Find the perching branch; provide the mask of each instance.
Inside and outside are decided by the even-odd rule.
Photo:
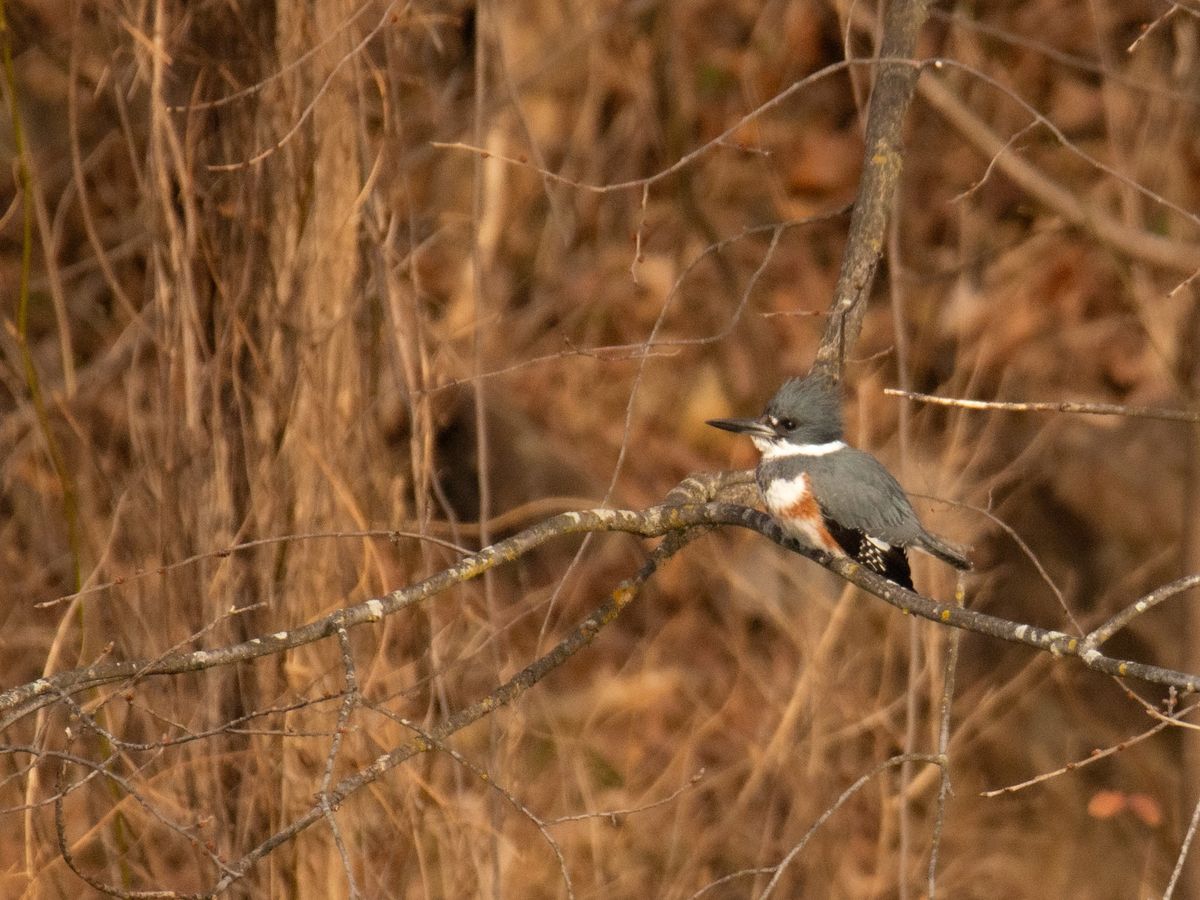
[[[690,529],[735,526],[756,531],[903,611],[950,626],[1064,656],[1075,656],[1094,671],[1175,687],[1188,693],[1200,689],[1200,675],[1107,656],[1085,640],[1056,630],[1005,619],[929,598],[905,589],[845,557],[837,557],[797,544],[764,512],[728,502],[679,503],[683,497],[729,484],[743,498],[750,483],[745,472],[706,477],[694,475],[670,494],[667,503],[640,511],[600,509],[560,514],[482,550],[416,584],[362,602],[296,628],[216,649],[174,653],[159,659],[103,663],[59,673],[7,690],[0,695],[0,729],[8,727],[20,718],[65,696],[114,682],[205,670],[267,656],[336,636],[340,627],[349,630],[375,622],[476,577],[500,564],[511,563],[554,538],[593,532],[622,532],[650,538],[685,532]],[[596,630],[608,622],[607,618],[597,623]]]
[[[341,645],[348,688],[339,717],[339,734],[358,698],[347,636],[352,629],[374,623],[476,577],[502,563],[512,563],[553,538],[592,532],[618,531],[646,537],[664,537],[639,572],[613,589],[608,598],[549,651],[483,697],[453,713],[417,737],[377,757],[373,763],[331,784],[331,762],[337,754],[338,740],[330,746],[323,786],[311,806],[234,861],[215,860],[216,878],[210,890],[190,896],[212,897],[242,879],[258,861],[322,820],[336,830],[335,812],[349,798],[418,754],[443,749],[445,739],[519,697],[587,645],[630,603],[661,564],[696,538],[718,526],[736,526],[756,531],[903,611],[945,625],[1025,645],[1060,656],[1075,656],[1089,669],[1193,692],[1200,688],[1200,675],[1107,656],[1097,649],[1098,638],[1110,629],[1096,629],[1091,640],[1026,623],[1014,622],[908,591],[845,557],[838,557],[794,543],[767,514],[725,499],[747,500],[755,491],[749,472],[734,472],[691,476],[670,493],[665,503],[645,510],[594,510],[559,514],[475,554],[416,584],[346,608],[297,628],[216,649],[172,653],[156,660],[116,662],[61,673],[9,690],[0,696],[0,710],[5,728],[34,710],[55,702],[65,703],[76,720],[98,730],[94,716],[70,699],[71,695],[106,684],[227,666],[334,637]],[[118,896],[151,896],[100,883],[90,876],[89,884]],[[63,799],[79,785],[64,787],[55,799],[61,824]],[[70,844],[60,823],[60,845]]]

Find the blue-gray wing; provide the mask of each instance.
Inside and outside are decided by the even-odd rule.
[[[917,547],[960,570],[971,570],[972,563],[963,549],[925,530],[901,486],[875,458],[864,452],[848,448],[840,452],[812,459],[809,470],[814,492],[824,515],[846,528],[855,529],[897,547]]]
[[[892,545],[903,547],[920,541],[925,533],[904,491],[894,477],[870,454],[851,448],[806,461],[814,493],[825,517],[835,521],[844,528],[854,529]]]

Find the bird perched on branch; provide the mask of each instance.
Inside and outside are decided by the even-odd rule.
[[[914,589],[906,549],[919,549],[962,571],[972,568],[969,560],[960,549],[924,529],[903,489],[892,475],[870,454],[848,446],[844,441],[840,399],[834,385],[822,375],[789,379],[769,402],[763,415],[755,419],[714,419],[706,424],[750,437],[762,455],[755,477],[767,509],[789,535],[812,547],[839,555],[846,555],[905,588]]]

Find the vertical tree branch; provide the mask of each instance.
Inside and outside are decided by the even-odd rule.
[[[936,881],[941,840],[944,826],[947,802],[951,791],[948,751],[950,740],[951,715],[961,633],[955,630],[950,634],[943,676],[943,693],[937,757],[940,761],[940,778],[928,870],[927,899],[934,900],[936,894]],[[964,577],[960,571],[957,580],[955,603],[960,607],[964,604],[965,592]]]
[[[813,368],[837,380],[860,331],[872,282],[885,242],[886,225],[901,170],[901,134],[904,117],[915,90],[919,69],[900,60],[914,57],[917,34],[928,16],[928,0],[892,0],[885,13],[884,32],[875,84],[868,107],[863,171],[850,225],[849,237],[827,323]]]
[[[1200,490],[1200,425],[1195,425],[1187,429],[1186,449],[1186,480],[1181,492],[1182,516],[1179,568],[1182,576],[1200,571]],[[1193,411],[1200,394],[1200,309],[1193,308],[1185,323],[1178,364],[1178,377],[1184,388]],[[1196,809],[1200,809],[1200,801],[1194,793],[1195,773],[1200,770],[1200,738],[1193,734],[1184,734],[1183,741],[1180,804],[1180,815],[1187,816],[1189,804],[1196,804]],[[1183,605],[1179,611],[1182,652],[1179,664],[1185,666],[1200,666],[1200,638],[1195,630],[1200,626],[1200,615],[1193,605]],[[1195,830],[1196,813],[1192,813],[1192,821],[1167,893],[1168,898],[1177,883],[1182,887],[1182,896],[1196,896],[1200,885],[1200,868],[1193,857],[1189,863],[1187,850]]]

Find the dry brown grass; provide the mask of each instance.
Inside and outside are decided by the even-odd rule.
[[[495,538],[583,497],[632,508],[656,502],[686,472],[752,464],[751,452],[701,424],[706,417],[753,412],[781,380],[811,362],[845,238],[844,217],[786,227],[771,253],[771,225],[838,210],[855,195],[865,67],[819,80],[650,190],[586,191],[659,172],[804,75],[869,48],[871,9],[819,3],[681,2],[448,4],[84,3],[5,2],[25,141],[30,191],[5,169],[0,241],[5,327],[0,337],[0,569],[4,578],[2,686],[103,659],[152,657],[190,639],[201,648],[272,633],[431,574],[458,557],[431,541],[303,535],[400,528],[474,545],[481,507],[497,516],[552,498],[484,529]],[[1190,211],[1200,206],[1197,17],[1180,9],[1127,52],[1156,3],[1024,1],[932,20],[922,50],[977,67],[1055,122],[1072,146],[1035,127],[1015,138],[1016,155],[1098,216],[1178,248],[1179,266],[1146,260],[1010,179],[920,97],[911,111],[895,241],[848,375],[850,436],[888,461],[911,490],[990,509],[1024,539],[1086,625],[1199,562],[1196,437],[1180,424],[904,408],[880,389],[899,384],[953,396],[1194,404],[1200,376],[1195,286],[1178,287],[1200,238]],[[542,819],[663,805],[551,825],[579,897],[686,897],[729,872],[775,864],[851,782],[903,748],[910,705],[917,751],[936,747],[944,630],[911,621],[753,535],[714,534],[684,551],[595,643],[511,707],[453,737],[451,747]],[[9,728],[0,757],[0,896],[79,896],[82,885],[57,852],[53,805],[59,752],[102,761],[137,793],[95,776],[65,798],[65,832],[81,868],[125,889],[204,890],[217,875],[204,847],[233,859],[281,828],[320,791],[345,676],[336,640],[275,659],[78,697],[112,735],[151,746],[117,752],[58,706]],[[962,645],[939,889],[943,897],[1133,897],[1163,890],[1196,799],[1189,743],[1177,728],[1078,771],[1008,796],[978,796],[1127,739],[1154,724],[1115,684],[1078,666],[967,635]],[[336,760],[339,778],[413,736],[394,715],[429,726],[520,668],[590,609],[645,556],[628,537],[554,546],[351,638],[362,696]],[[358,890],[369,897],[561,896],[557,858],[534,824],[460,761],[432,751],[350,798],[336,816]],[[917,898],[923,889],[938,773],[916,767],[903,804],[898,770],[880,774],[829,820],[788,868],[777,896]],[[1065,628],[1055,596],[1006,533],[979,512],[921,501],[928,522],[977,546],[970,604],[1008,617]],[[351,891],[331,829],[317,824],[253,869],[231,896],[336,897]],[[1123,655],[1198,671],[1200,642],[1186,596],[1143,619],[1114,643]],[[994,84],[949,68],[934,76],[1004,141],[1028,126],[1030,115]],[[46,407],[36,412],[17,319],[25,209],[35,211],[26,345]],[[1088,811],[1099,790],[1144,794],[1161,819]],[[706,897],[758,896],[765,874],[724,883]],[[923,565],[917,584],[948,597],[948,574]],[[224,556],[213,550],[277,535],[296,538]],[[111,586],[45,609],[32,604],[99,583]],[[433,141],[481,144],[493,157],[434,147]],[[158,575],[156,567],[200,553],[202,561]],[[908,809],[908,855],[901,860],[900,807]]]

